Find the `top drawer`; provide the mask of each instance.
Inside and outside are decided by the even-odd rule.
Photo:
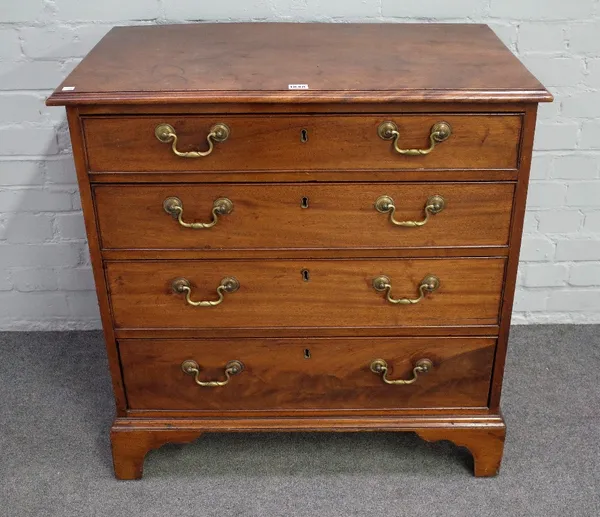
[[[522,120],[519,114],[444,114],[362,115],[271,115],[255,116],[220,114],[205,116],[184,115],[89,117],[83,119],[89,169],[94,172],[196,171],[307,170],[482,169],[518,169],[520,137]],[[175,151],[186,154],[192,152],[192,156],[178,156]]]

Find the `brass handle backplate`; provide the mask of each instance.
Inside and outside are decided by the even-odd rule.
[[[452,133],[452,129],[449,123],[442,121],[436,123],[431,127],[429,139],[430,143],[429,148],[423,149],[402,149],[398,146],[398,142],[400,135],[397,125],[391,121],[387,121],[380,124],[377,131],[380,138],[384,140],[393,140],[393,146],[395,151],[400,154],[412,156],[427,155],[434,149],[436,145],[448,139]]]
[[[419,227],[425,225],[429,220],[430,215],[434,215],[440,213],[445,207],[445,201],[443,197],[438,195],[430,196],[426,201],[424,208],[425,218],[420,221],[399,221],[394,218],[396,207],[393,199],[389,196],[384,195],[377,198],[375,205],[376,210],[381,213],[389,213],[389,219],[391,223],[397,226],[410,227]]]
[[[180,152],[177,148],[178,137],[174,128],[171,124],[162,123],[155,127],[155,135],[158,140],[163,143],[171,143],[173,153],[179,157],[188,158],[199,158],[208,156],[213,152],[214,146],[214,142],[224,142],[229,138],[231,130],[225,123],[219,123],[212,126],[207,137],[208,149],[205,151],[200,151]]]
[[[239,374],[244,370],[244,366],[242,362],[238,360],[229,361],[224,367],[225,380],[221,381],[202,381],[199,379],[200,367],[196,361],[192,360],[185,360],[181,365],[182,370],[185,374],[194,376],[194,380],[197,385],[204,387],[219,387],[224,386],[229,383],[231,377]]]
[[[391,385],[409,385],[415,383],[419,374],[424,374],[429,372],[433,367],[432,361],[428,359],[419,359],[414,365],[412,372],[412,378],[408,379],[402,379],[392,380],[387,378],[388,369],[388,365],[386,361],[382,359],[376,359],[371,362],[370,367],[371,371],[376,374],[381,375],[384,382]]]
[[[406,305],[419,303],[424,298],[426,293],[431,293],[437,290],[440,286],[440,281],[438,277],[434,275],[427,275],[421,282],[418,289],[419,291],[419,297],[414,299],[408,298],[394,299],[391,294],[392,287],[390,278],[384,275],[382,275],[375,278],[372,283],[374,289],[379,292],[385,291],[386,295],[386,299],[389,303],[396,304]]]
[[[219,215],[226,215],[232,213],[234,205],[232,201],[227,198],[218,198],[213,202],[212,215],[212,220],[208,223],[194,222],[190,223],[183,221],[183,202],[177,197],[168,197],[163,202],[163,210],[177,220],[180,225],[186,228],[197,229],[204,229],[213,227],[217,224]]]
[[[185,278],[178,278],[172,281],[171,286],[173,292],[180,294],[185,293],[186,303],[195,307],[212,307],[220,304],[223,302],[225,293],[232,293],[238,290],[240,286],[239,281],[233,277],[227,277],[222,279],[220,284],[217,288],[218,299],[213,301],[193,301],[191,298],[191,286],[190,281]]]

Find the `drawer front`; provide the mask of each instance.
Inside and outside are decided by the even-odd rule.
[[[517,169],[522,119],[520,115],[506,114],[439,114],[334,116],[280,115],[259,116],[225,115],[198,116],[169,114],[161,116],[103,117],[88,117],[83,120],[89,170],[96,172],[195,171],[295,170],[312,169],[349,170],[378,169]],[[217,124],[224,124],[230,129],[226,141],[213,142],[213,151],[207,156],[192,158],[177,156],[172,150],[173,134],[177,137],[176,148],[178,152],[207,152],[210,148],[207,140],[211,130]],[[429,150],[432,142],[432,129],[439,121],[449,124],[452,134],[444,141],[438,144],[427,154],[412,155],[399,153],[393,148]],[[377,130],[386,120],[395,123],[398,135],[397,141],[382,139]],[[164,135],[167,142],[161,142],[155,134],[156,128],[166,123],[171,127]],[[436,130],[434,136],[442,134]]]
[[[121,340],[119,346],[128,401],[131,409],[212,410],[345,409],[386,409],[452,407],[487,407],[490,377],[495,345],[495,339],[467,338],[373,338],[369,339],[210,340],[205,342],[184,340]],[[389,381],[417,379],[409,384],[387,384],[377,366],[371,364],[381,358],[387,366],[386,377]],[[195,382],[228,382],[220,386],[202,386]]]
[[[369,327],[483,325],[497,324],[505,260],[501,258],[467,259],[295,260],[230,260],[106,262],[106,270],[115,325],[119,328],[208,328]],[[218,289],[223,302],[212,306],[192,306],[188,302],[219,301]],[[411,304],[392,303],[386,298],[417,300],[422,293],[422,300]],[[382,276],[388,277],[376,281],[379,291],[374,288],[374,280]],[[440,279],[437,287],[431,274]],[[234,291],[236,281],[240,288]]]
[[[94,190],[103,249],[306,249],[502,246],[507,244],[514,189],[514,184],[439,183],[403,184],[355,184],[284,185],[276,184],[248,185],[231,184],[191,185],[96,186]],[[214,216],[211,210],[225,198],[231,201],[230,213]],[[385,196],[393,201],[394,213],[388,202],[387,209],[377,202]],[[183,225],[192,223],[211,224],[216,220],[215,226],[191,228]],[[414,227],[398,225],[413,222],[424,225]],[[174,199],[178,208],[174,210],[167,200]],[[181,212],[181,223],[177,218]]]

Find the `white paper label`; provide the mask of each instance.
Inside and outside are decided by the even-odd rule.
[[[289,90],[307,90],[309,89],[309,85],[307,84],[289,84],[288,87]]]
[[[71,91],[75,90],[75,87],[73,86],[64,86],[63,88],[62,86],[62,91]]]

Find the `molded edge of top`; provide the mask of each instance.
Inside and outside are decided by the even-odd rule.
[[[56,90],[46,101],[47,106],[105,105],[168,104],[197,104],[263,103],[286,104],[326,103],[413,103],[420,102],[443,103],[504,103],[508,102],[525,103],[552,102],[555,97],[545,89],[533,90],[446,90],[442,89],[430,90],[412,90],[407,89],[395,91],[320,91],[316,90],[292,91],[206,91],[130,92],[68,92]]]

